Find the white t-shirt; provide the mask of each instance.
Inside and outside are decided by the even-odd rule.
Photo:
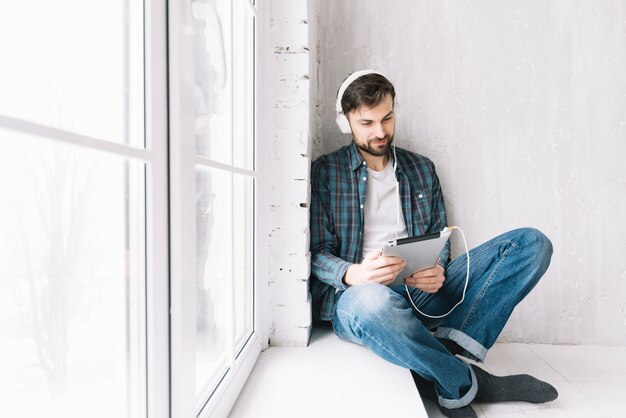
[[[393,163],[390,159],[385,168],[379,172],[368,168],[367,191],[364,212],[364,239],[363,256],[374,250],[381,249],[385,242],[408,236],[403,216],[399,194],[396,190],[396,177],[393,168]]]

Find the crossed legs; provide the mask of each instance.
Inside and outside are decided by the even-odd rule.
[[[492,347],[515,307],[534,287],[549,265],[552,249],[550,241],[539,231],[527,227],[505,233],[470,251],[471,270],[465,301],[444,319],[431,319],[416,312],[409,302],[403,286],[389,287],[375,284],[356,286],[347,289],[338,300],[333,321],[335,332],[344,339],[366,346],[388,361],[411,370],[427,381],[434,383],[439,405],[449,410],[467,406],[477,395],[484,397],[489,383],[479,369],[473,368],[458,358],[448,348],[456,347],[461,355],[483,362],[488,349]],[[464,255],[452,261],[447,267],[445,284],[437,293],[429,294],[413,289],[410,296],[421,311],[434,316],[445,313],[461,298],[466,276],[466,260]]]

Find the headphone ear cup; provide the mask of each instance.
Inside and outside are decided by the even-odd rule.
[[[351,133],[351,130],[349,122],[346,116],[342,113],[341,113],[337,115],[336,122],[338,126],[342,133],[348,134]]]

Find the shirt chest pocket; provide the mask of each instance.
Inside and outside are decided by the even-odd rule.
[[[413,217],[419,230],[419,234],[425,234],[429,227],[431,222],[431,217],[432,207],[430,194],[424,190],[417,190],[411,194],[413,214]]]

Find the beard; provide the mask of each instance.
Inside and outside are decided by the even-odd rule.
[[[386,135],[384,138],[377,138],[369,141],[365,144],[356,143],[357,147],[361,150],[373,156],[379,157],[387,155],[393,141],[393,136]],[[382,139],[386,140],[385,145],[379,146],[373,145],[373,143],[380,141]]]

